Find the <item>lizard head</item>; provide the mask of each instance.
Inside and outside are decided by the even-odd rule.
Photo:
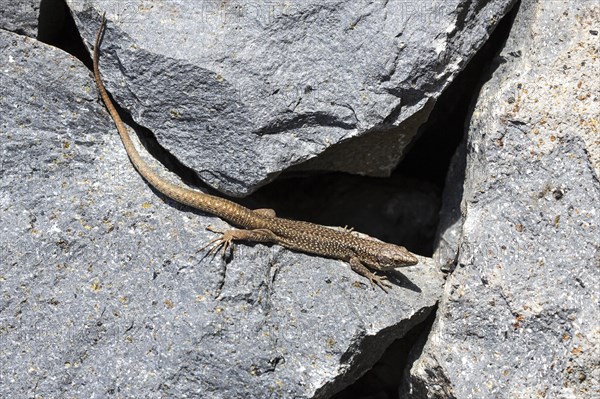
[[[416,265],[418,263],[418,259],[404,247],[392,244],[381,242],[372,242],[368,249],[361,250],[358,254],[359,259],[367,266],[375,270],[385,271],[400,267]]]

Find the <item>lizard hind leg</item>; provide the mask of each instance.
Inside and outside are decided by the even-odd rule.
[[[243,229],[232,229],[224,231],[217,229],[212,226],[208,226],[207,230],[217,233],[222,235],[211,240],[198,250],[197,252],[203,251],[204,249],[209,248],[207,256],[212,255],[213,257],[221,250],[223,258],[225,257],[229,249],[233,247],[234,241],[268,242],[276,242],[277,238],[274,233],[267,229],[241,230]]]

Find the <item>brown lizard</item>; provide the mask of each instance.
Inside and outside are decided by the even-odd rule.
[[[348,262],[354,271],[368,278],[372,285],[376,284],[384,290],[391,287],[386,277],[377,275],[370,270],[387,271],[399,267],[418,264],[417,258],[403,247],[387,243],[368,237],[362,237],[346,229],[337,229],[311,223],[280,218],[275,216],[275,211],[268,209],[252,210],[226,199],[211,195],[173,184],[158,176],[141,157],[134,145],[126,128],[106,90],[101,78],[98,65],[99,57],[99,47],[103,31],[106,26],[106,19],[104,14],[96,37],[93,52],[93,70],[96,83],[101,97],[115,123],[127,153],[133,165],[142,177],[151,185],[166,196],[180,203],[217,216],[243,229],[234,229],[223,232],[214,231],[223,234],[202,247],[212,246],[209,252],[218,252],[221,248],[224,254],[234,241],[240,240],[278,244],[293,250],[341,260]]]

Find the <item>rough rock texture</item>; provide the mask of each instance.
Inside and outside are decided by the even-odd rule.
[[[31,37],[36,37],[38,28],[38,18],[40,6],[40,0],[0,0],[0,29],[11,31],[17,33]]]
[[[204,258],[197,250],[212,237],[205,226],[226,227],[222,221],[170,202],[149,188],[131,166],[110,118],[99,101],[91,75],[79,61],[61,51],[22,36],[0,31],[0,116],[0,151],[1,157],[0,210],[0,397],[127,397],[296,398],[325,397],[349,384],[373,364],[390,342],[424,319],[434,306],[441,292],[442,276],[428,259],[391,277],[397,285],[389,295],[371,288],[342,262],[291,252],[280,247],[237,245],[230,260]]]
[[[402,389],[401,398],[600,398],[600,212],[600,186],[598,178],[598,116],[600,112],[600,70],[598,37],[600,9],[596,1],[555,2],[527,1],[522,4],[497,68],[482,90],[470,122],[467,150],[467,165],[462,208],[465,219],[462,230],[458,266],[447,282],[435,325],[421,357],[411,368],[411,385]]]
[[[451,0],[426,5],[419,2],[314,0],[299,2],[203,2],[151,3],[145,4],[100,0],[87,2],[69,1],[74,17],[88,44],[92,43],[102,12],[106,11],[109,22],[103,46],[102,69],[109,89],[122,107],[130,111],[135,121],[151,130],[163,146],[186,165],[196,171],[207,184],[231,195],[244,195],[273,179],[284,170],[319,156],[318,161],[303,168],[338,170],[371,175],[385,175],[395,166],[441,92],[480,47],[515,0]]]

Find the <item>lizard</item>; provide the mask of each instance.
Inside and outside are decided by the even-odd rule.
[[[372,271],[385,272],[399,267],[417,265],[418,259],[404,247],[380,241],[365,235],[360,235],[347,228],[334,228],[307,222],[281,218],[276,216],[275,211],[271,209],[258,209],[252,210],[227,199],[174,184],[162,178],[143,160],[135,146],[125,125],[107,91],[100,74],[99,65],[99,49],[107,21],[104,13],[93,46],[93,73],[100,96],[114,122],[131,163],[140,175],[153,187],[167,197],[177,202],[216,216],[240,228],[223,231],[217,231],[209,226],[208,229],[221,235],[206,244],[201,250],[211,246],[209,253],[221,251],[225,254],[235,241],[244,241],[277,244],[292,250],[324,257],[342,260],[348,263],[353,271],[369,279],[371,286],[377,285],[386,292],[392,287],[386,276],[376,274]]]

